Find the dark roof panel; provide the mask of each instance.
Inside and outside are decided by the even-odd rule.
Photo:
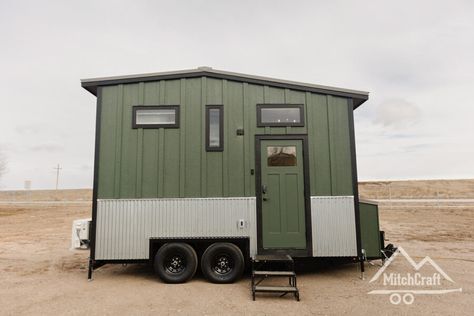
[[[120,76],[85,79],[81,79],[81,86],[96,96],[98,86],[103,86],[121,84],[173,79],[206,77],[258,84],[303,91],[307,91],[317,93],[352,98],[354,101],[354,109],[363,103],[368,99],[368,92],[341,88],[313,84],[291,81],[259,76],[230,72],[213,69],[209,67],[200,67],[195,69],[154,73]]]

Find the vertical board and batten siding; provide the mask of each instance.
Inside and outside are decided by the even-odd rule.
[[[256,252],[256,226],[255,197],[247,198],[183,198],[147,199],[112,199],[98,200],[97,233],[95,260],[105,260],[149,259],[149,238],[205,238],[246,237],[250,239],[250,255],[254,256]],[[241,228],[237,225],[240,219],[244,220],[245,225]]]
[[[102,87],[102,99],[98,192],[98,199],[201,197],[228,197],[255,196],[255,175],[251,175],[251,169],[255,169],[255,134],[308,134],[310,187],[312,196],[353,195],[349,129],[349,107],[347,99],[343,98],[240,82],[202,77],[189,79],[165,80]],[[305,112],[305,127],[257,127],[256,116],[256,105],[263,103],[284,103],[303,104]],[[180,105],[180,128],[142,129],[131,129],[133,105]],[[205,152],[205,105],[222,104],[224,109],[224,152]],[[235,131],[240,128],[244,128],[244,136],[238,136]]]
[[[312,197],[311,200],[313,253],[313,257],[342,257],[357,256],[357,250],[356,231],[354,207],[354,200],[353,196],[330,196],[326,197]]]

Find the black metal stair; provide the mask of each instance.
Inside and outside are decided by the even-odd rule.
[[[288,255],[258,255],[252,259],[252,282],[251,287],[253,300],[255,300],[256,292],[279,293],[283,296],[289,293],[293,293],[298,302],[299,300],[299,291],[297,287],[296,274],[294,270],[294,260]],[[265,280],[270,277],[288,277],[288,284],[283,286],[263,285],[259,285]]]

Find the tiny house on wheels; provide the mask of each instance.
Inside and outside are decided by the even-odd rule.
[[[254,259],[271,260],[272,256],[332,258],[337,257],[359,262],[369,258],[380,258],[383,247],[383,236],[379,230],[377,205],[358,200],[353,111],[368,99],[367,92],[317,85],[217,70],[207,67],[188,70],[81,80],[82,87],[97,97],[97,107],[92,221],[90,227],[90,258],[89,279],[94,268],[110,263],[150,262],[162,280],[172,283],[184,282],[192,278],[199,265],[207,280],[223,283],[236,281]]]

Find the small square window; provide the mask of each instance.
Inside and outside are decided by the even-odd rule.
[[[179,106],[133,106],[133,118],[132,127],[135,128],[175,128],[179,127]]]
[[[223,107],[220,105],[207,105],[206,108],[206,151],[223,151]]]
[[[272,104],[261,104],[257,106],[257,124],[259,127],[270,126],[304,126],[304,109],[303,105]]]

